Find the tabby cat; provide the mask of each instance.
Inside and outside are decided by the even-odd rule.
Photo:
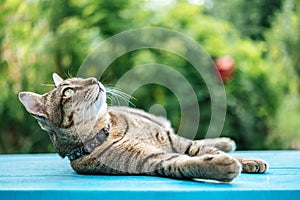
[[[184,179],[211,179],[229,183],[242,172],[249,173],[265,173],[268,167],[265,161],[257,159],[246,159],[229,155],[223,152],[233,151],[235,147],[235,142],[228,138],[207,139],[192,141],[176,135],[171,127],[170,122],[164,118],[152,115],[141,110],[127,107],[113,106],[109,107],[106,102],[107,96],[106,88],[94,78],[83,79],[79,78],[71,78],[64,80],[56,74],[53,74],[55,88],[51,91],[42,95],[30,92],[20,92],[18,96],[27,111],[35,117],[43,130],[47,131],[56,150],[61,157],[68,157],[72,167],[78,174],[101,174],[124,175],[143,175],[160,176]]]

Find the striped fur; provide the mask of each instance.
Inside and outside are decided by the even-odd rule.
[[[42,128],[47,131],[54,146],[59,155],[63,157],[75,152],[83,146],[105,127],[109,127],[109,134],[106,140],[88,154],[71,161],[72,168],[77,172],[83,174],[147,175],[161,176],[186,179],[198,178],[203,179],[211,179],[228,182],[234,179],[242,171],[248,173],[264,173],[267,169],[267,162],[256,159],[245,159],[231,156],[225,153],[235,149],[235,142],[227,138],[207,139],[194,141],[186,139],[176,135],[167,119],[149,114],[141,110],[125,107],[108,107],[106,103],[106,91],[103,85],[94,78],[84,79],[78,78],[62,79],[54,73],[53,78],[56,86],[53,90],[43,95],[27,92],[21,92],[18,97],[28,112],[35,117]]]

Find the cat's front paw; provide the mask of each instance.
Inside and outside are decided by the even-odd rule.
[[[232,157],[228,155],[224,154],[217,154],[213,155],[205,155],[202,157],[207,167],[207,174],[209,179],[212,179],[224,182],[229,182],[231,181],[241,173],[241,165],[239,161]]]
[[[244,159],[244,158],[241,160],[240,161],[242,165],[242,172],[245,173],[255,173],[259,174],[264,173],[268,170],[268,164],[264,160],[258,159]]]
[[[215,143],[214,147],[225,152],[230,152],[235,150],[236,148],[236,144],[232,139],[225,137],[221,137],[223,138],[217,138],[215,139]]]

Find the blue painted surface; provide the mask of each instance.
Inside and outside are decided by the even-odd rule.
[[[209,198],[209,200],[218,199],[254,199],[258,200],[263,199],[300,199],[300,151],[241,151],[234,154],[240,156],[262,158],[269,162],[270,166],[269,173],[258,175],[243,174],[230,183],[221,183],[205,181],[186,181],[157,177],[135,176],[122,176],[78,175],[70,168],[69,163],[67,159],[63,160],[58,155],[54,154],[8,155],[0,155],[0,200],[7,199],[89,199],[93,198],[102,199],[128,199],[132,200],[137,199],[170,199],[174,200],[181,199],[188,199]]]

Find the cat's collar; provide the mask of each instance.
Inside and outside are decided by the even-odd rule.
[[[100,130],[100,132],[98,133],[92,138],[83,144],[80,148],[73,152],[66,155],[70,161],[73,161],[79,158],[84,155],[88,155],[98,146],[105,142],[109,134],[109,132],[110,126],[108,125]]]

